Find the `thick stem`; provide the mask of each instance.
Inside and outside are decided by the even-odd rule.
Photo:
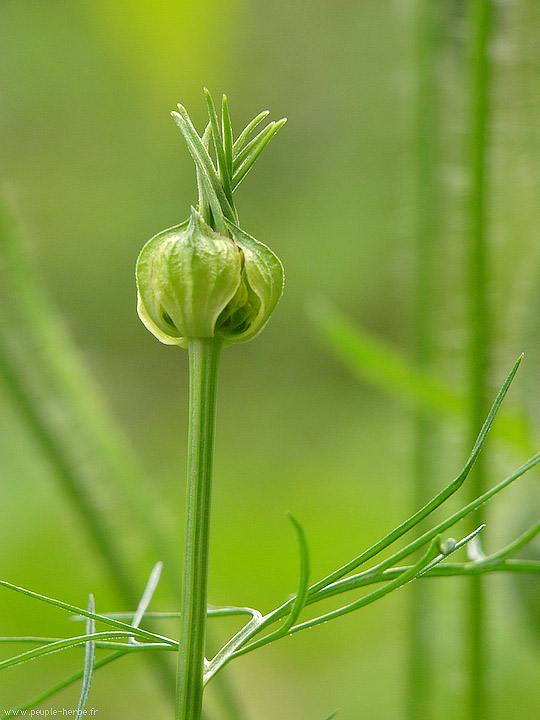
[[[177,681],[176,720],[200,720],[202,712],[204,660],[206,627],[211,491],[217,381],[221,344],[221,340],[212,338],[198,338],[188,340],[190,382],[189,397],[189,426],[187,492],[181,627]]]
[[[487,375],[490,337],[487,301],[486,232],[486,161],[489,101],[489,72],[488,47],[491,13],[491,0],[476,0],[471,6],[471,21],[472,25],[470,149],[471,187],[469,202],[470,244],[470,264],[469,287],[471,322],[470,358],[471,434],[475,434],[481,425],[487,409]],[[468,665],[467,672],[469,683],[466,716],[481,720],[487,717],[487,697],[485,683],[485,674],[487,662],[485,629],[483,584],[479,576],[471,580],[468,601]],[[470,492],[477,497],[485,490],[485,453],[480,455],[471,476]],[[475,525],[484,522],[484,514],[481,509],[475,516]]]

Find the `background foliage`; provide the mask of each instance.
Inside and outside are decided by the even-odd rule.
[[[142,244],[158,230],[181,221],[196,198],[191,161],[169,113],[180,100],[201,128],[206,113],[201,88],[227,93],[237,129],[263,107],[290,120],[236,198],[245,228],[274,248],[286,267],[286,292],[265,334],[254,343],[227,351],[221,377],[210,586],[211,601],[271,609],[295,589],[297,560],[284,510],[293,511],[306,528],[312,549],[314,578],[347,560],[407,515],[411,502],[411,406],[357,380],[331,356],[315,329],[308,312],[319,295],[328,296],[357,322],[406,352],[411,348],[414,263],[413,147],[414,121],[414,3],[395,0],[266,3],[223,0],[196,2],[4,0],[0,9],[0,168],[41,278],[75,344],[151,477],[151,492],[164,503],[163,524],[175,536],[179,558],[186,438],[187,360],[185,353],[159,345],[143,328],[135,314],[134,263]],[[493,387],[499,386],[520,351],[527,354],[509,401],[526,405],[534,419],[539,396],[537,311],[539,266],[539,7],[530,0],[498,2],[490,53],[493,75],[489,159],[490,300],[494,326]],[[339,706],[342,717],[402,718],[407,630],[407,590],[378,605],[240,660],[227,671],[250,718],[321,718]],[[106,569],[6,389],[0,383],[0,576],[83,606],[91,589],[101,611],[120,604]],[[435,101],[437,121],[438,280],[435,294],[437,374],[455,388],[463,385],[466,343],[464,201],[468,180],[464,167],[466,132],[466,3],[448,1],[437,4]],[[540,659],[538,637],[510,579],[488,579],[493,718],[535,716]],[[438,692],[434,693],[436,718],[453,718],[464,688],[460,612],[464,581],[440,580],[430,623],[437,638]],[[96,675],[88,707],[133,717],[168,716],[140,659],[129,658],[110,672]],[[7,708],[81,663],[82,651],[1,674],[0,698]],[[18,596],[1,595],[0,633],[65,633],[65,618]],[[537,503],[537,476],[531,476],[493,504],[486,545],[508,539],[523,521],[522,509]],[[442,426],[434,487],[441,487],[461,467],[468,452],[466,430],[455,418]],[[504,451],[494,455],[489,467],[493,481],[526,456]],[[136,546],[130,551],[143,587],[151,565]],[[56,708],[76,703],[75,690],[56,699]],[[164,589],[155,606],[169,602]]]

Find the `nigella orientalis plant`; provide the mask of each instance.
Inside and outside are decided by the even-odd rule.
[[[184,137],[195,164],[199,199],[182,224],[158,233],[143,247],[137,262],[138,313],[143,323],[161,342],[188,350],[190,382],[186,519],[182,591],[178,607],[171,612],[147,612],[160,576],[161,562],[154,567],[137,607],[123,612],[97,613],[91,594],[86,610],[0,580],[0,585],[69,612],[86,621],[85,634],[64,638],[3,638],[3,642],[26,642],[38,646],[0,662],[1,670],[81,644],[85,648],[84,667],[9,713],[13,715],[35,707],[66,687],[82,680],[77,717],[83,717],[94,671],[130,653],[172,653],[176,655],[175,720],[201,720],[204,688],[231,660],[275,641],[362,608],[410,583],[442,576],[463,576],[497,572],[540,573],[540,562],[516,559],[515,554],[540,532],[540,521],[496,553],[484,556],[476,544],[466,559],[450,563],[447,558],[464,546],[482,530],[483,524],[457,541],[443,534],[540,462],[540,452],[500,483],[430,527],[426,520],[464,484],[481,450],[498,411],[522,360],[520,356],[500,389],[470,455],[459,474],[427,504],[356,557],[316,582],[311,582],[308,544],[303,528],[294,517],[290,518],[298,540],[301,567],[295,595],[267,614],[249,607],[211,607],[207,600],[212,472],[217,382],[220,353],[225,346],[250,340],[259,334],[271,316],[283,291],[283,271],[280,261],[270,249],[241,228],[232,194],[285,121],[271,122],[252,137],[268,113],[260,113],[234,140],[227,102],[223,96],[220,120],[210,95],[206,92],[209,122],[200,136],[182,105],[172,114]],[[206,657],[206,618],[233,615],[249,617],[246,623],[210,659]],[[141,625],[165,618],[180,618],[179,639],[165,636]],[[360,596],[320,615],[308,609],[323,600],[360,590]],[[406,534],[421,527],[421,533],[395,547]]]
[[[283,291],[283,270],[279,259],[264,245],[240,229],[232,193],[253,165],[265,146],[286,121],[271,123],[246,145],[249,134],[264,117],[264,113],[257,116],[234,143],[226,96],[223,100],[221,125],[209,92],[205,91],[210,121],[201,139],[182,105],[172,115],[183,134],[196,166],[199,199],[197,209],[192,208],[189,219],[179,226],[158,234],[145,245],[137,261],[138,310],[141,320],[161,342],[187,347],[189,355],[189,427],[186,524],[176,702],[176,718],[196,720],[202,713],[212,472],[217,378],[220,352],[224,345],[246,341],[256,336],[266,324]],[[216,164],[209,153],[210,139],[214,147]]]

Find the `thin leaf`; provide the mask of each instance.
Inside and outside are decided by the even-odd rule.
[[[530,560],[507,559],[494,564],[484,561],[477,563],[450,563],[438,566],[422,576],[427,578],[467,576],[492,573],[531,574],[540,575],[540,561]],[[383,573],[383,580],[376,580],[378,582],[398,576],[406,567],[386,569]]]
[[[434,547],[438,552],[440,545],[440,534],[475,510],[540,462],[540,452],[514,473],[496,486],[429,531],[400,551],[365,573],[365,577],[371,582],[380,582],[382,574],[387,568],[423,547],[426,543],[430,542],[428,551],[418,563],[401,572],[400,568],[391,572],[397,574],[390,583],[355,602],[319,617],[292,627],[288,634],[313,626],[350,612],[374,601],[401,585],[400,580],[404,580],[403,584],[419,574],[429,565],[429,569],[467,542],[482,529],[482,526],[443,554],[431,554]],[[232,659],[278,638],[274,632],[267,636],[235,651],[230,657],[226,658],[221,667]],[[252,636],[284,616],[292,601],[289,602],[264,617]],[[315,602],[314,594],[312,586],[306,603]],[[318,592],[319,600],[326,596],[323,592]],[[345,581],[339,591],[344,591]],[[317,583],[321,585],[320,591],[327,586]],[[535,564],[532,572],[537,572]],[[519,571],[526,571],[519,567]],[[538,566],[540,572],[540,562]]]
[[[66,649],[70,649],[82,644],[86,644],[91,640],[115,639],[121,637],[129,637],[128,633],[120,631],[112,632],[101,632],[64,639],[55,642],[49,643],[41,647],[30,650],[13,657],[0,662],[0,670],[15,666],[37,658],[52,654]],[[130,649],[137,650],[141,647],[148,647],[150,645],[130,646]],[[160,649],[164,644],[160,643]]]
[[[333,720],[333,719],[337,714],[338,711],[336,710],[327,717],[326,720]]]
[[[342,593],[352,591],[368,585],[384,582],[399,576],[404,572],[410,569],[411,565],[407,567],[393,568],[383,570],[371,569],[350,577],[342,579],[318,592],[316,595],[309,598],[308,603],[313,603],[321,601]],[[451,552],[447,552],[435,560],[438,562],[450,554],[458,550],[465,545],[481,531],[485,526],[481,525],[466,537],[459,541],[452,547]],[[418,577],[425,577],[435,566],[435,564],[426,567]]]
[[[189,151],[196,165],[199,196],[199,205],[209,205],[214,221],[216,230],[223,233],[225,228],[223,220],[224,211],[221,199],[226,200],[222,187],[207,149],[203,144],[192,125],[188,126],[180,114],[173,112],[172,115],[177,125],[181,129]],[[192,133],[198,138],[199,143],[192,140]],[[197,149],[199,145],[202,150]]]
[[[378,554],[426,517],[457,491],[464,481],[482,447],[490,427],[517,371],[521,360],[520,356],[502,386],[474,446],[466,465],[456,479],[435,497],[432,501],[380,541],[356,558],[309,588],[307,603],[311,603],[316,595],[323,589],[339,580],[362,564]],[[407,546],[406,550],[395,554],[386,562],[375,567],[369,574],[378,574],[387,567],[420,548],[435,537],[440,532],[452,525],[488,499],[488,493],[464,508],[460,514],[456,513],[449,522],[438,525],[433,531]],[[253,637],[274,622],[281,619],[287,615],[295,601],[294,597],[263,618],[258,627],[254,628]],[[509,478],[490,491],[489,498],[540,461],[540,454],[533,458]],[[231,658],[244,653],[249,648],[254,649],[277,637],[275,632],[266,637],[234,652],[231,656],[224,658],[220,667],[215,672],[229,662]],[[348,612],[359,606],[353,604]],[[299,627],[308,627],[303,624],[292,628]]]
[[[204,671],[203,684],[206,685],[223,666],[230,661],[236,650],[244,645],[252,637],[257,634],[263,623],[263,617],[259,612],[255,611],[250,621],[243,626],[240,631],[233,636],[216,654],[206,666]]]
[[[242,181],[250,170],[265,147],[286,122],[286,118],[270,124],[266,129],[262,131],[260,135],[252,141],[253,147],[250,153],[234,173],[232,180],[232,190],[234,191]],[[246,146],[245,150],[249,149]]]
[[[148,581],[131,623],[131,627],[138,628],[144,616],[159,582],[163,566],[162,562],[157,562],[151,572]],[[135,642],[135,637],[131,639]]]
[[[463,576],[501,572],[540,574],[540,561],[520,560],[501,560],[492,563],[489,555],[486,560],[479,563],[447,563],[435,567],[419,575],[419,578],[427,578]],[[374,584],[382,583],[400,576],[413,566],[390,567],[380,572],[367,571],[341,580],[323,590],[314,597],[308,599],[308,603],[317,602],[345,592],[356,590]]]
[[[169,585],[179,594],[179,585],[162,511],[153,495],[137,456],[119,425],[111,415],[104,398],[88,374],[61,321],[43,289],[22,239],[22,234],[8,209],[8,205],[0,189],[0,379],[5,380],[16,409],[27,424],[39,449],[49,463],[59,486],[82,520],[81,531],[87,531],[94,542],[100,557],[128,607],[134,607],[139,596],[135,558],[149,556],[167,558]],[[155,667],[158,680],[174,692],[175,679],[170,667],[161,656],[153,654],[148,659]]]
[[[275,123],[272,121],[265,127],[247,144],[243,150],[235,155],[233,161],[233,166],[234,174],[242,164],[260,144],[271,131]]]
[[[445,531],[467,516],[481,506],[535,466],[540,462],[540,453],[538,453],[507,478],[446,519],[405,547],[388,558],[373,569],[378,570],[384,569],[398,562],[422,547],[428,542],[437,534]]]
[[[259,611],[246,607],[227,606],[221,607],[214,607],[208,606],[207,613],[207,617],[218,617],[236,615],[249,615],[253,616],[260,615]],[[173,619],[182,617],[180,612],[145,612],[142,619]],[[103,616],[116,619],[125,619],[130,620],[134,618],[135,612],[113,612],[111,613],[104,613]],[[71,620],[78,621],[84,620],[84,618],[75,615]]]
[[[219,174],[225,194],[232,208],[233,204],[231,185],[231,176],[229,173],[229,169],[225,154],[224,145],[224,141],[221,135],[214,103],[208,90],[204,87],[204,91],[212,133],[213,141],[216,153]]]
[[[399,577],[356,601],[318,617],[295,626],[289,632],[289,634],[320,624],[344,615],[361,608],[400,588],[420,576],[425,568],[440,562],[455,551],[456,547],[446,553],[440,553],[441,540],[441,536],[437,535],[432,540],[426,552],[418,561]]]
[[[103,615],[93,613],[62,601],[51,598],[10,583],[6,581],[0,580],[0,585],[6,588],[23,594],[27,596],[68,611],[73,614],[91,618],[106,625],[124,630],[130,631],[129,635],[137,635],[147,640],[151,640],[169,644],[173,646],[177,647],[178,643],[165,637],[161,636],[139,628],[134,628],[130,625]]]
[[[69,639],[70,638],[62,638],[40,637],[31,636],[19,637],[16,636],[12,637],[0,637],[0,643],[7,644],[30,644],[45,645]],[[122,648],[126,647],[126,643],[103,641],[96,640],[95,643],[95,647],[101,649]],[[145,648],[156,645],[158,644],[144,644],[138,643],[136,648]],[[169,648],[173,651],[176,649],[172,646],[168,646],[160,645],[160,647]],[[134,648],[128,647],[128,651]]]
[[[428,564],[438,555],[439,539],[433,540],[425,554],[409,570],[380,588],[354,602],[315,618],[294,626],[288,631],[289,635],[342,616],[370,604],[403,586],[414,579],[424,568]],[[273,634],[264,639],[246,646],[235,652],[232,657],[237,657],[247,653],[256,648],[261,646],[274,639]]]
[[[225,157],[229,175],[229,178],[232,178],[233,172],[233,134],[229,111],[228,107],[228,103],[226,95],[223,95],[222,100],[222,133]]]
[[[211,225],[212,221],[210,208],[206,194],[206,189],[201,176],[201,172],[198,165],[196,163],[196,177],[198,193],[198,211],[208,224]],[[210,138],[212,132],[210,123],[208,123],[202,137],[202,143],[208,151]]]
[[[211,158],[195,129],[183,105],[178,105],[178,112],[172,112],[172,116],[183,134],[194,161],[201,171],[201,175],[208,193],[208,199],[213,211],[218,216],[214,218],[217,224],[219,218],[223,215],[234,221],[235,215],[228,200]],[[219,208],[214,208],[216,201]]]
[[[297,593],[292,602],[291,609],[283,625],[273,632],[260,640],[252,643],[249,646],[251,650],[255,649],[260,646],[268,644],[286,635],[297,620],[305,606],[308,598],[309,582],[309,550],[304,530],[298,521],[289,513],[289,518],[292,523],[298,539],[300,554],[300,568],[298,589]],[[261,631],[271,621],[269,616],[260,619],[258,626],[254,624],[251,636]],[[250,635],[246,626],[244,634],[245,636],[244,641],[248,640]],[[242,643],[237,643],[240,648]]]
[[[296,532],[299,546],[300,556],[300,568],[298,590],[292,606],[291,611],[281,629],[284,634],[293,626],[301,613],[306,603],[309,586],[309,574],[310,570],[309,549],[303,528],[293,515],[289,513],[289,518]]]
[[[523,357],[519,357],[505,380],[496,398],[468,459],[462,470],[453,481],[420,510],[356,558],[321,580],[310,588],[310,594],[314,593],[351,572],[361,565],[377,555],[432,513],[462,486],[470,471],[481,449],[502,402],[513,380]]]
[[[85,646],[85,652],[83,672],[82,685],[76,716],[76,720],[79,720],[85,713],[85,708],[89,693],[94,670],[95,648],[95,641],[88,641]],[[95,634],[95,621],[91,618],[87,618],[86,625],[86,634],[89,636]],[[95,611],[94,595],[90,594],[87,610],[93,614]]]
[[[233,154],[236,155],[240,152],[243,147],[246,140],[253,130],[269,115],[269,111],[265,110],[258,114],[244,129],[233,145]]]
[[[250,615],[255,618],[260,618],[261,614],[258,610],[247,607],[227,606],[222,607],[209,607],[207,613],[208,617],[217,617],[235,615]]]

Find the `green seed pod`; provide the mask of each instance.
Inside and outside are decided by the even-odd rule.
[[[283,290],[283,273],[280,261],[269,249],[230,223],[232,238],[217,233],[208,226],[194,208],[188,222],[155,235],[142,249],[137,262],[138,313],[145,326],[163,343],[187,347],[187,338],[222,337],[226,344],[247,341],[256,335],[266,323]]]

